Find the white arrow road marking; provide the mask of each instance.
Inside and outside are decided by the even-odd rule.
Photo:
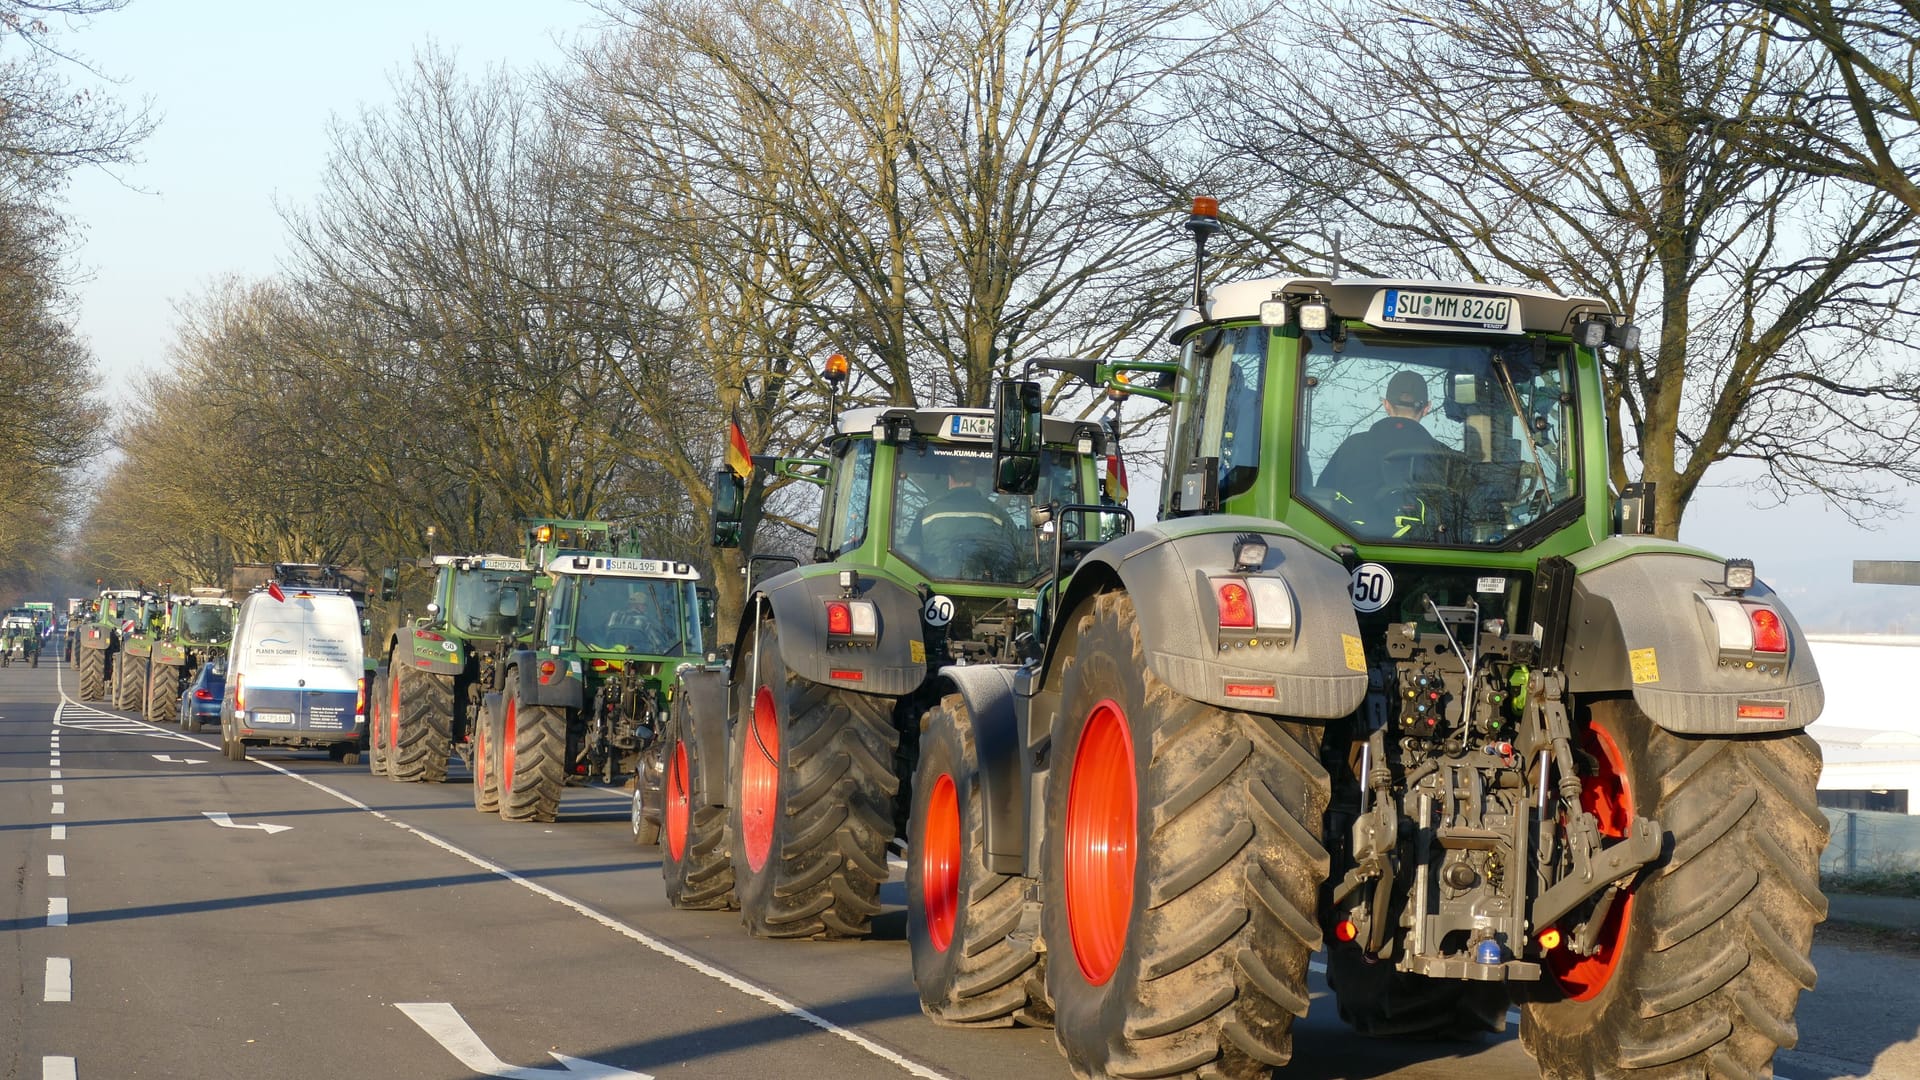
[[[181,758],[177,759],[167,754],[153,754],[152,757],[157,761],[168,763],[203,764],[207,762],[203,759]]]
[[[257,830],[265,832],[270,835],[284,831],[289,831],[294,827],[260,822],[249,824],[234,823],[226,812],[208,812],[202,813],[217,825],[224,828]]]
[[[483,1076],[519,1080],[652,1080],[652,1075],[569,1057],[556,1052],[548,1052],[565,1070],[526,1068],[509,1065],[492,1052],[450,1003],[395,1003],[398,1008],[438,1042],[468,1069]]]

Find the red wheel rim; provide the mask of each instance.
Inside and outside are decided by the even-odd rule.
[[[950,774],[942,773],[935,783],[927,802],[924,834],[920,839],[922,905],[930,941],[939,952],[947,951],[951,943],[957,918],[960,876],[961,842],[961,822],[955,782]]]
[[[756,693],[752,726],[743,750],[742,785],[742,839],[749,867],[756,873],[765,867],[771,849],[779,796],[779,726],[770,689],[762,685]]]
[[[1563,991],[1570,1000],[1585,1001],[1599,994],[1608,984],[1622,955],[1633,902],[1631,887],[1616,899],[1600,929],[1594,955],[1582,957],[1563,947],[1549,951],[1544,959]],[[1596,816],[1600,835],[1611,840],[1626,836],[1633,817],[1633,802],[1622,753],[1611,733],[1596,724],[1588,729],[1582,745],[1597,761],[1596,774],[1582,778],[1581,807]]]
[[[1070,933],[1076,961],[1090,985],[1104,985],[1116,969],[1127,939],[1134,889],[1137,794],[1133,748],[1124,712],[1111,698],[1096,705],[1089,716],[1074,758],[1066,811],[1064,882]]]
[[[398,725],[397,721],[400,698],[400,677],[399,670],[394,668],[391,679],[387,721],[387,735],[390,751],[397,753],[399,748]]]
[[[664,812],[669,852],[675,862],[684,858],[690,820],[689,773],[688,758],[684,743],[676,741],[674,754],[670,762],[667,776]]]
[[[507,701],[502,739],[502,767],[499,779],[499,786],[503,794],[511,794],[515,771],[515,748],[517,740],[517,705],[511,698]]]

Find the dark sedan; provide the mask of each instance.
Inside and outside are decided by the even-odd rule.
[[[224,695],[225,663],[216,661],[204,664],[196,676],[183,692],[178,711],[178,721],[183,731],[197,732],[202,722],[219,723],[221,702]]]

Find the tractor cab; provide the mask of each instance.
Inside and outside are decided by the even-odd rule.
[[[521,638],[531,632],[533,625],[533,605],[531,596],[532,568],[524,559],[498,554],[467,556],[438,555],[431,558],[436,570],[433,604],[429,606],[433,621],[466,639]]]
[[[543,650],[584,657],[598,669],[632,658],[664,663],[702,653],[698,602],[695,594],[698,572],[687,563],[589,553],[558,554],[545,568],[553,584],[546,601],[538,643]]]
[[[238,603],[226,597],[221,589],[192,590],[189,594],[173,597],[168,622],[170,637],[189,645],[223,645],[231,639]]]

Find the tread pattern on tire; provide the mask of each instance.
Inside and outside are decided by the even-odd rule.
[[[1029,945],[1008,940],[1022,918],[1026,879],[991,871],[986,864],[986,835],[973,727],[963,697],[952,693],[921,717],[920,766],[913,785],[915,814],[920,816],[940,774],[951,770],[960,804],[963,831],[958,902],[952,940],[943,954],[927,936],[919,849],[926,827],[917,815],[909,824],[908,934],[923,1011],[936,1022],[948,1026],[997,1027],[1050,1022],[1051,1014],[1044,1004],[1042,956]]]
[[[1683,1077],[1769,1075],[1774,1054],[1798,1041],[1793,1017],[1800,993],[1816,983],[1810,952],[1814,928],[1827,914],[1818,881],[1818,859],[1830,829],[1815,796],[1822,751],[1812,738],[1799,731],[1747,736],[1682,736],[1660,729],[1627,699],[1606,699],[1587,706],[1592,723],[1605,725],[1623,754],[1635,815],[1656,819],[1670,835],[1662,857],[1643,871],[1636,886],[1622,953],[1607,985],[1587,1001],[1537,999],[1522,1005],[1521,1041],[1547,1078],[1624,1077],[1671,1080]]]
[[[511,777],[502,771],[500,779],[499,812],[503,820],[549,822],[555,821],[566,776],[566,719],[564,710],[557,707],[519,704],[516,718],[516,737],[513,749],[515,761]]]
[[[388,721],[398,727],[398,748],[388,756],[388,778],[402,782],[441,782],[445,780],[451,746],[454,676],[431,673],[403,665],[399,669],[399,697]]]
[[[502,729],[490,710],[482,708],[471,732],[474,809],[482,813],[498,813],[500,808],[500,788],[498,743]]]
[[[382,663],[375,671],[369,691],[369,772],[375,776],[387,776],[389,772],[388,734],[387,727],[389,723],[388,690],[391,678],[388,667]]]
[[[893,699],[857,693],[811,682],[791,672],[781,657],[776,626],[763,622],[759,638],[768,644],[758,670],[761,683],[775,687],[776,709],[784,713],[779,746],[779,812],[767,865],[753,874],[734,827],[734,875],[743,921],[753,936],[767,938],[856,938],[868,935],[872,917],[880,913],[879,886],[891,876],[885,849],[896,833],[893,799],[901,786],[894,767],[899,734],[892,724]],[[748,727],[738,728],[736,760],[755,742]],[[738,768],[730,769],[731,782],[738,784]],[[750,718],[753,702],[747,698],[745,715]],[[738,797],[728,799],[738,814]]]
[[[99,701],[104,698],[105,686],[106,651],[102,649],[80,648],[77,666],[78,700],[85,702]]]
[[[180,703],[182,676],[182,669],[171,665],[162,665],[151,668],[146,701],[146,719],[157,725],[164,725],[177,717]]]
[[[113,708],[118,711],[135,711],[144,710],[149,658],[143,657],[130,657],[123,652],[118,658],[114,677]]]
[[[672,907],[684,910],[734,910],[738,908],[729,832],[728,807],[712,805],[701,781],[700,754],[715,751],[701,747],[696,739],[686,739],[691,805],[683,857],[674,859],[668,837],[661,837],[661,864],[667,900]],[[688,694],[675,694],[672,719],[662,744],[662,754],[670,769],[685,732],[693,729]]]
[[[1046,977],[1056,1011],[1056,1040],[1078,1076],[1262,1078],[1291,1059],[1291,1023],[1308,1012],[1308,959],[1321,944],[1316,902],[1331,862],[1318,831],[1331,793],[1331,779],[1318,759],[1320,727],[1218,708],[1177,694],[1158,681],[1147,667],[1131,597],[1114,591],[1098,596],[1078,625],[1079,644],[1073,666],[1063,674],[1063,724],[1084,724],[1064,711],[1126,695],[1136,756],[1146,756],[1134,915],[1118,968],[1103,987],[1090,987],[1074,958],[1053,851],[1048,857],[1047,936],[1053,952]],[[1060,836],[1072,763],[1062,758],[1061,727],[1057,723],[1048,808],[1049,836]]]

